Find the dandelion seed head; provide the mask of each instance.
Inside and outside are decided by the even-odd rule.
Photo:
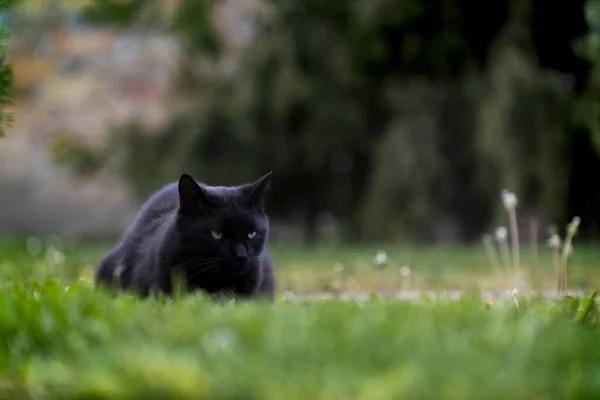
[[[518,202],[518,200],[515,194],[506,189],[503,189],[501,193],[503,205],[508,210],[513,209],[517,206]]]
[[[547,243],[549,247],[557,249],[560,248],[562,242],[560,237],[558,234],[554,234],[549,238]]]
[[[502,226],[496,229],[495,234],[496,240],[500,242],[505,242],[507,238],[508,234],[508,231],[506,227]]]
[[[388,258],[387,253],[383,250],[381,250],[377,252],[374,258],[374,263],[379,266],[384,264],[386,263]]]

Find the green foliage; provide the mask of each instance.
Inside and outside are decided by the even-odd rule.
[[[86,8],[83,13],[83,17],[88,21],[92,23],[117,23],[125,26],[133,23],[140,12],[142,6],[153,2],[152,1],[146,0],[120,1],[118,0],[97,0],[93,7]]]
[[[595,290],[593,293],[586,297],[582,299],[578,308],[575,318],[576,321],[582,323],[597,323],[599,315],[597,303],[596,301],[597,293]]]
[[[190,0],[182,1],[170,25],[173,32],[179,35],[183,40],[183,44],[192,52],[192,57],[196,56],[196,53],[199,49],[203,55],[210,55],[214,57],[218,55],[220,50],[221,44],[213,25],[212,17],[213,17],[212,11],[218,2],[215,0],[210,0],[199,2]]]
[[[52,139],[50,153],[53,160],[58,164],[63,164],[74,168],[77,173],[84,175],[92,174],[99,170],[102,161],[98,153],[69,139],[68,137],[60,135],[55,135]]]

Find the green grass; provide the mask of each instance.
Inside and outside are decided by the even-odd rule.
[[[0,399],[112,399],[129,398],[152,399],[349,399],[545,399],[594,398],[600,395],[600,357],[598,313],[594,302],[568,298],[558,301],[520,297],[518,307],[513,303],[494,304],[490,306],[474,295],[456,301],[395,302],[390,300],[306,302],[283,300],[279,294],[275,303],[212,302],[198,295],[145,301],[126,295],[114,296],[95,290],[89,279],[90,270],[107,246],[58,246],[64,257],[52,251],[30,256],[21,241],[3,241],[0,246]],[[341,275],[364,288],[377,288],[382,274],[371,265],[376,248],[324,248],[305,253],[295,248],[274,246],[273,250],[282,287],[295,285],[298,293],[327,288],[325,282]],[[404,263],[411,266],[417,283],[439,289],[444,287],[418,277],[439,275],[438,283],[453,283],[456,288],[466,286],[459,281],[467,276],[473,280],[490,275],[485,255],[481,249],[436,248],[410,251],[388,247],[389,265],[382,270],[391,277]],[[597,279],[596,268],[600,252],[575,247],[572,277]]]
[[[418,248],[389,244],[376,247],[354,246],[324,246],[308,249],[294,246],[273,244],[270,248],[275,266],[279,292],[290,290],[296,293],[310,293],[335,290],[362,291],[388,290],[401,288],[431,290],[439,289],[456,290],[505,290],[512,289],[510,281],[495,274],[482,246],[442,246]],[[70,283],[79,279],[91,281],[94,268],[104,253],[110,248],[110,244],[75,244],[63,243],[57,246],[45,246],[38,255],[30,255],[24,240],[13,239],[0,241],[0,278],[21,281],[36,281],[49,278],[56,279],[63,283]],[[600,286],[600,247],[576,245],[569,271],[570,287],[587,290]],[[521,253],[521,265],[535,289],[551,289],[555,287],[550,249],[540,248],[538,268],[532,266],[530,253],[526,247]],[[378,250],[384,250],[388,255],[387,264],[381,267],[374,266],[374,257]],[[408,280],[399,272],[402,266],[410,266],[411,274]],[[57,247],[62,255],[56,263],[53,247]]]

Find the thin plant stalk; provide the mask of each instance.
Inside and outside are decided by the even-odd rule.
[[[568,254],[565,258],[562,273],[563,271],[562,280],[562,293],[566,294],[568,290],[568,284],[567,286],[568,276],[567,274],[569,261],[569,256]]]
[[[560,295],[562,290],[562,276],[560,268],[560,253],[558,247],[553,247],[552,251],[553,257],[553,265],[557,295]]]
[[[408,275],[402,277],[401,285],[402,291],[408,292],[410,290],[411,284],[411,279],[410,275]]]
[[[504,275],[504,270],[503,270],[501,262],[497,253],[490,235],[484,235],[483,243],[491,265],[497,275]]]
[[[560,265],[560,257],[561,239],[557,232],[556,226],[551,227],[549,232],[550,236],[548,240],[548,244],[552,251],[552,257],[554,277],[555,287],[557,296],[559,296],[561,292],[562,288],[562,277]]]
[[[531,249],[531,263],[533,267],[532,270],[533,276],[534,274],[533,280],[537,289],[541,289],[543,285],[541,281],[542,275],[540,268],[539,259],[540,259],[538,247],[538,222],[536,218],[532,218],[529,225],[529,242]]]
[[[580,217],[574,217],[567,229],[567,233],[563,247],[561,264],[562,270],[562,292],[567,292],[568,288],[568,273],[567,275],[569,257],[571,256],[572,252],[572,242],[573,238],[577,232],[580,222]]]
[[[533,270],[535,271],[536,277],[541,278],[541,274],[539,268],[539,262],[538,239],[538,223],[537,219],[533,218],[530,223],[530,241],[532,260]]]
[[[519,303],[518,292],[516,289],[513,289],[512,296],[516,306],[518,308],[520,307]]]
[[[560,268],[560,254],[561,240],[555,225],[551,225],[548,232],[549,234],[548,245],[552,250],[552,263],[554,275],[554,287],[556,290],[556,295],[559,296],[562,288],[562,276]]]
[[[503,204],[509,215],[509,226],[512,250],[512,258],[513,272],[516,286],[521,282],[520,267],[519,244],[519,236],[516,211],[518,200],[515,194],[504,188],[501,192]]]
[[[411,287],[411,271],[410,267],[405,265],[400,268],[401,282],[401,290],[405,292],[409,291]]]
[[[506,240],[500,241],[500,245],[502,257],[502,261],[506,268],[511,264],[511,259],[510,252],[508,244]]]
[[[486,251],[490,260],[491,265],[493,266],[494,270],[500,273],[503,273],[503,269],[498,255],[496,251],[492,242],[490,242],[485,244]]]
[[[508,210],[509,216],[509,224],[511,240],[512,252],[512,260],[514,272],[519,275],[520,269],[519,241],[519,237],[517,221],[516,209],[517,208],[513,207]]]
[[[380,291],[382,292],[386,292],[388,289],[387,281],[387,277],[383,269],[380,269],[379,272],[379,281]]]

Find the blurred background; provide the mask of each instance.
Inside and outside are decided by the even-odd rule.
[[[600,144],[599,91],[597,67],[599,15],[597,1],[490,0],[482,3],[459,0],[203,0],[146,0],[116,1],[20,0],[2,19],[2,26],[11,29],[7,58],[14,68],[13,123],[0,142],[0,235],[54,235],[81,239],[117,237],[149,194],[185,172],[211,185],[238,184],[274,170],[274,184],[269,201],[273,241],[303,243],[332,243],[393,241],[411,243],[478,243],[483,235],[507,219],[499,194],[505,188],[518,196],[518,220],[524,242],[531,226],[539,227],[540,240],[547,238],[552,227],[561,231],[574,215],[582,218],[577,240],[600,240]]]

